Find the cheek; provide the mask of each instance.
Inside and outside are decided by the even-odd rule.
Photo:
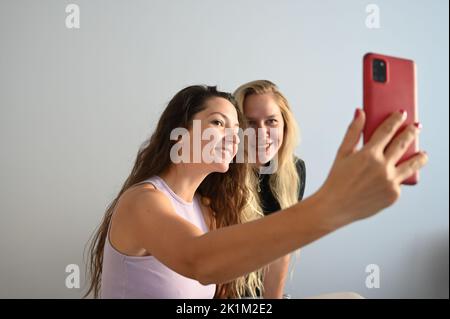
[[[279,148],[282,145],[284,137],[284,128],[283,127],[279,128],[279,129],[277,133],[278,142]]]
[[[267,151],[266,155],[268,156],[267,160],[271,160],[278,152],[280,149],[283,142],[283,130],[281,129],[279,130],[277,130],[273,137],[272,135],[272,140],[274,143]]]
[[[223,139],[224,135],[222,131],[214,128],[208,128],[208,130],[202,132],[201,140],[198,145],[201,145],[201,153],[205,152],[211,154],[209,155],[214,155],[215,153],[215,148],[219,147],[223,147]],[[203,136],[203,132],[206,134],[204,135]]]
[[[216,144],[219,143],[223,136],[222,132],[218,129],[213,127],[206,127],[202,132],[200,136],[202,146],[207,144],[212,143]]]
[[[283,127],[280,127],[273,131],[273,132],[271,135],[272,142],[273,141],[277,143],[278,148],[282,145],[283,141],[284,129]]]

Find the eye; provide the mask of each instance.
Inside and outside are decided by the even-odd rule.
[[[279,122],[275,119],[270,119],[265,122],[269,125],[275,125]]]
[[[211,122],[212,124],[218,126],[222,126],[223,128],[224,124],[222,121],[218,120],[212,120]]]
[[[250,121],[249,119],[248,124],[248,125],[252,127],[256,126],[256,122],[254,121]]]

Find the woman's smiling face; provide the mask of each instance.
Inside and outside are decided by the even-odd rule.
[[[243,106],[244,114],[248,121],[249,126],[256,130],[257,154],[256,158],[258,166],[259,165],[265,164],[275,157],[283,142],[284,122],[281,111],[272,94],[268,93],[264,94],[252,94],[246,97]]]
[[[200,145],[202,154],[202,165],[211,165],[208,170],[216,172],[225,172],[229,169],[229,164],[235,156],[238,150],[238,145],[240,141],[238,136],[239,128],[238,114],[234,105],[224,98],[216,97],[207,100],[205,109],[194,116],[193,121],[197,120],[201,125],[201,136],[196,136],[190,129],[191,137],[191,145]],[[206,163],[204,159],[214,159],[213,163]],[[202,141],[194,143],[193,139],[199,139]],[[191,152],[196,151],[191,148]]]

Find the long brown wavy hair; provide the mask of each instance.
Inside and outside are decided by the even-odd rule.
[[[196,85],[188,87],[177,93],[168,104],[161,116],[153,134],[140,148],[133,168],[118,194],[108,207],[100,224],[93,235],[89,247],[87,269],[89,280],[89,287],[84,298],[92,293],[94,298],[100,297],[104,245],[107,238],[108,228],[115,208],[121,195],[132,186],[164,171],[171,164],[170,151],[176,141],[170,139],[170,134],[173,129],[182,127],[188,129],[192,126],[193,116],[205,109],[207,100],[214,97],[224,98],[229,101],[235,106],[241,128],[246,129],[246,122],[244,117],[231,94],[218,91],[216,87]],[[226,173],[211,173],[203,181],[197,190],[198,194],[207,200],[213,214],[215,227],[219,228],[247,222],[258,218],[262,215],[258,198],[255,194],[256,177],[254,167],[247,163],[236,163],[232,161]],[[248,292],[255,297],[258,290],[263,290],[260,273],[261,269],[226,283],[217,285],[215,298],[239,298]]]

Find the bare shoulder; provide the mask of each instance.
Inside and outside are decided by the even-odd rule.
[[[169,265],[178,265],[176,260],[179,253],[178,248],[191,239],[202,235],[201,230],[176,212],[169,198],[162,192],[150,185],[138,185],[134,186],[122,194],[111,222],[111,227],[110,236],[111,242],[118,250],[126,255],[137,256],[146,256],[153,255]],[[174,247],[172,251],[168,246]]]
[[[149,255],[149,252],[143,246],[139,234],[141,232],[142,224],[149,222],[153,219],[166,213],[171,214],[172,210],[169,199],[160,191],[155,188],[152,184],[145,183],[131,187],[121,195],[118,202],[113,216],[111,222],[110,239],[115,248],[127,255],[138,256]]]
[[[148,183],[143,183],[130,188],[122,194],[119,200],[122,210],[127,211],[128,216],[132,212],[146,211],[152,208],[157,210],[162,209],[166,209],[171,207],[169,199],[160,191],[152,184]]]

